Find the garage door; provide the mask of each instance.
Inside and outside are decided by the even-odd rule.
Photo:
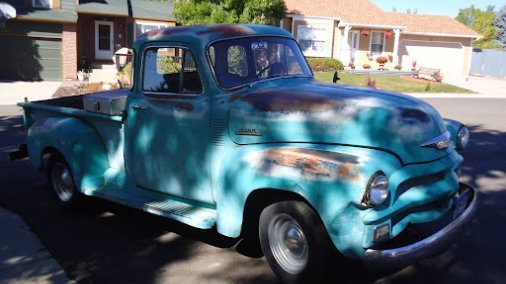
[[[14,23],[4,29],[0,35],[0,80],[23,80],[27,81],[54,80],[62,80],[62,56],[61,25],[47,25],[33,23],[35,28],[31,28],[29,23]]]
[[[464,53],[461,43],[449,42],[426,41],[410,40],[401,40],[399,47],[399,55],[403,69],[407,70],[411,69],[412,61],[417,60],[417,67],[421,67],[440,68],[443,75],[460,75],[463,73]]]

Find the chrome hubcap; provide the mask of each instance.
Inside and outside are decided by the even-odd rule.
[[[301,272],[307,264],[308,258],[308,243],[303,231],[297,221],[288,215],[284,214],[277,214],[271,221],[268,228],[268,232],[270,247],[274,257],[279,265],[286,271],[293,274]]]
[[[72,197],[74,191],[74,187],[73,182],[70,171],[68,170],[66,166],[61,163],[56,163],[53,167],[51,172],[52,178],[52,184],[55,191],[58,197],[61,201],[65,202],[69,201]]]

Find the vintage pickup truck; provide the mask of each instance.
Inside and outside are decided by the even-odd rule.
[[[322,277],[328,272],[339,273],[343,263],[357,262],[379,267],[409,264],[444,249],[471,216],[476,206],[476,190],[459,182],[458,176],[463,159],[457,151],[467,146],[468,129],[458,122],[441,118],[436,110],[422,101],[405,95],[373,89],[321,83],[316,81],[297,43],[289,33],[276,27],[251,25],[212,25],[208,26],[183,26],[148,32],[137,39],[134,49],[133,85],[130,90],[123,89],[104,93],[23,103],[27,142],[12,158],[29,157],[36,168],[45,170],[58,201],[65,206],[75,205],[85,195],[99,197],[182,222],[197,228],[215,230],[223,236],[257,242],[274,272],[286,283],[302,283]]]

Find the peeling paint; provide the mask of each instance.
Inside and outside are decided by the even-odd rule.
[[[333,181],[339,180],[354,181],[359,181],[361,177],[359,169],[360,164],[357,157],[351,155],[319,150],[299,148],[282,147],[254,152],[246,156],[244,159],[248,164],[256,168],[262,174],[272,176],[280,177],[301,178],[310,180]]]

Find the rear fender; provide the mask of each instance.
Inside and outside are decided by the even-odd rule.
[[[43,156],[49,148],[55,150],[62,154],[71,167],[76,185],[81,191],[90,188],[95,188],[100,186],[104,183],[103,176],[104,172],[109,168],[109,163],[103,141],[93,127],[79,119],[70,117],[49,117],[51,118],[40,119],[33,122],[27,132],[27,138],[28,152],[34,168],[43,169]]]

